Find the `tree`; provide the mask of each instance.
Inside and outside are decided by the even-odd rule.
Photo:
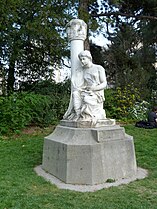
[[[60,64],[63,57],[67,55],[67,50],[66,40],[64,36],[65,26],[72,14],[72,11],[68,13],[67,10],[73,4],[65,0],[61,1],[57,0],[53,1],[49,0],[45,1],[39,0],[30,0],[26,1],[22,0],[10,0],[9,3],[5,0],[0,2],[0,12],[1,16],[0,21],[0,45],[1,43],[0,57],[1,63],[7,72],[7,87],[8,91],[13,91],[15,83],[15,75],[21,78],[34,80],[45,76],[51,74],[54,68],[50,68],[49,66],[55,67],[55,65]]]
[[[107,72],[109,83],[115,87],[119,87],[124,88],[129,85],[139,89],[142,98],[147,98],[150,96],[152,89],[156,89],[156,72],[153,63],[155,63],[155,56],[154,49],[150,46],[146,48],[143,45],[141,41],[140,33],[133,27],[123,23],[123,27],[114,34],[111,39],[112,44],[108,46],[108,49],[104,49],[103,58],[105,66],[104,66]]]
[[[79,18],[85,21],[87,25],[87,39],[85,41],[85,49],[90,50],[90,45],[89,40],[90,32],[98,28],[98,24],[97,20],[93,19],[91,15],[93,8],[98,8],[99,6],[97,0],[79,0],[78,6],[77,11],[78,9],[78,18]],[[90,31],[89,29],[90,27]]]
[[[149,95],[152,90],[156,89],[156,72],[154,66],[155,61],[156,63],[157,36],[157,11],[156,9],[157,5],[157,1],[153,0],[141,0],[137,1],[129,0],[109,0],[107,1],[102,1],[99,5],[99,11],[97,7],[92,11],[91,16],[105,22],[107,30],[108,39],[112,42],[108,49],[104,49],[105,53],[103,58],[107,72],[111,83],[114,83],[115,86],[124,86],[131,82],[134,86],[139,88],[144,96]],[[102,50],[100,50],[100,51],[102,55]]]
[[[149,47],[151,52],[155,52],[157,28],[155,23],[156,17],[156,9],[157,4],[155,0],[140,0],[136,1],[130,0],[125,1],[123,0],[110,0],[106,1],[88,0],[78,0],[74,1],[64,0],[30,0],[26,1],[22,0],[11,0],[7,1],[5,0],[0,2],[0,12],[1,16],[0,21],[0,42],[1,46],[0,53],[1,65],[7,72],[7,85],[8,91],[13,90],[15,85],[15,78],[19,77],[26,80],[33,80],[40,79],[44,77],[49,77],[53,73],[53,69],[58,65],[61,64],[62,58],[67,55],[67,41],[65,37],[65,25],[71,19],[77,17],[84,20],[88,26],[88,38],[91,31],[98,31],[106,24],[107,33],[109,38],[112,38],[112,34],[109,29],[111,27],[117,28],[116,33],[121,29],[123,23],[133,24],[140,33],[141,42],[145,48]],[[89,50],[89,40],[87,39],[85,48]],[[150,28],[153,33],[150,33]]]

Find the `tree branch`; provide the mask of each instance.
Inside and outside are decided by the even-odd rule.
[[[153,16],[141,15],[136,15],[124,13],[118,12],[107,12],[109,13],[105,12],[107,13],[93,14],[90,15],[93,17],[103,17],[104,16],[108,17],[113,16],[118,17],[116,16],[121,16],[129,18],[135,18],[139,20],[142,19],[157,20],[157,16]]]

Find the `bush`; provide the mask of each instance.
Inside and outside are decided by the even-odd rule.
[[[133,107],[129,108],[128,113],[129,111],[130,118],[141,121],[142,120],[147,120],[148,118],[147,119],[148,115],[148,112],[150,108],[150,103],[146,102],[147,101],[144,101],[140,102],[136,102]]]
[[[131,110],[135,109],[138,106],[136,106],[141,99],[140,96],[138,89],[133,87],[129,85],[123,88],[119,87],[118,87],[115,89],[106,89],[105,92],[105,98],[104,107],[106,111],[107,117],[126,121],[127,120],[131,119],[135,119],[135,117],[132,113],[131,115]],[[143,114],[145,113],[144,111]]]
[[[104,93],[105,95],[104,108],[106,112],[107,118],[113,118],[115,119],[119,117],[117,117],[118,113],[118,110],[115,98],[116,96],[116,90],[114,89],[105,89]]]
[[[57,83],[53,81],[49,80],[35,81],[37,82],[30,83],[30,84],[26,82],[21,84],[20,89],[20,90],[28,92],[32,92],[37,94],[54,96],[55,95],[61,95],[65,94],[70,95],[70,80],[68,79],[63,82]]]
[[[19,96],[15,94],[12,95],[7,97],[0,97],[0,131],[1,133],[5,133],[11,130],[20,129],[24,127],[29,124],[31,120],[31,116],[30,113],[31,111],[29,106],[24,103],[26,102],[22,99],[17,97]]]
[[[66,97],[52,96],[41,95],[32,93],[22,92],[24,93],[15,93],[9,96],[5,97],[0,97],[0,133],[4,134],[10,131],[14,131],[19,130],[29,125],[46,126],[50,124],[56,124],[56,122],[62,118],[67,108],[68,102]]]
[[[43,80],[45,81],[40,81],[34,85],[33,89],[32,87],[34,93],[37,94],[46,95],[50,97],[51,98],[53,113],[55,114],[53,115],[56,121],[57,121],[63,118],[63,116],[67,109],[70,99],[70,94],[71,90],[70,83],[71,85],[70,80],[66,80],[63,82],[58,83],[47,80]]]

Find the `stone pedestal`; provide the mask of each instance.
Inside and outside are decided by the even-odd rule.
[[[132,136],[125,134],[124,128],[114,124],[100,127],[82,128],[78,128],[79,124],[75,124],[75,127],[71,127],[65,126],[65,121],[60,122],[63,125],[58,125],[53,133],[45,138],[44,144],[42,168],[46,171],[59,179],[64,182],[68,184],[91,185],[101,184],[107,181],[108,179],[117,180],[125,178],[129,178],[135,175],[137,170],[135,153],[133,140]]]
[[[103,97],[100,91],[104,90],[106,83],[106,77],[101,67],[95,64],[96,72],[92,69],[93,63],[91,66],[91,56],[89,52],[86,67],[92,70],[92,75],[86,75],[90,81],[85,85],[84,78],[80,77],[84,74],[79,73],[79,68],[82,67],[77,54],[84,50],[84,41],[86,38],[87,30],[87,26],[81,19],[73,19],[67,25],[67,34],[71,44],[71,72],[73,84],[71,87],[71,96],[68,109],[63,118],[64,118],[56,128],[52,134],[46,137],[44,141],[43,156],[42,169],[52,175],[66,184],[89,186],[102,184],[111,179],[116,181],[122,179],[128,179],[136,175],[137,169],[133,138],[125,133],[124,128],[121,127],[115,124],[115,120],[107,119],[101,120],[103,114],[98,114],[103,108],[99,108]],[[100,105],[95,104],[95,97],[92,101],[93,96],[93,92],[89,93],[87,88],[88,96],[84,101],[87,106],[87,98],[90,100],[89,104],[93,107],[88,108],[81,104],[83,106],[73,108],[80,100],[76,97],[74,103],[74,90],[79,89],[88,85],[92,87],[96,85],[98,93],[94,94],[97,98],[96,103],[100,102]],[[84,117],[87,121],[80,120],[81,117],[78,117],[78,109],[85,112],[88,117]],[[95,115],[92,114],[95,106],[98,108]],[[101,80],[97,79],[101,76]],[[73,113],[75,117],[71,117]],[[96,81],[100,80],[100,82]],[[77,119],[77,121],[73,121]]]

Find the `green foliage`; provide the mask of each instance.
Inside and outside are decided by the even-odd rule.
[[[9,1],[9,3],[5,0],[0,2],[0,13],[2,18],[0,20],[0,46],[1,44],[0,53],[0,57],[1,63],[6,71],[6,68],[8,73],[7,80],[8,90],[13,90],[14,82],[16,83],[17,76],[22,80],[33,80],[38,79],[42,77],[51,77],[54,69],[60,65],[63,57],[68,56],[67,49],[67,41],[65,37],[65,26],[67,22],[71,19],[71,13],[67,11],[72,9],[69,7],[74,4],[69,1],[63,0],[65,1],[56,0],[58,1],[34,1],[30,0],[26,1],[21,0]]]
[[[4,133],[12,130],[14,131],[23,128],[27,125],[28,125],[32,122],[36,121],[39,123],[43,109],[43,107],[46,108],[48,104],[44,97],[42,99],[41,96],[26,94],[27,93],[23,94],[13,94],[7,97],[1,97],[0,110],[1,108],[0,121],[0,129],[1,133]]]
[[[32,92],[36,94],[40,94],[42,95],[49,96],[51,101],[52,101],[52,105],[54,110],[54,114],[55,114],[54,118],[56,118],[56,120],[62,119],[63,116],[68,106],[70,98],[70,90],[71,92],[70,85],[70,80],[65,80],[64,82],[56,83],[49,80],[43,80],[45,81],[33,82],[32,84],[28,85],[28,83],[24,83],[21,87],[23,90]]]
[[[104,108],[106,112],[107,117],[110,118],[118,118],[117,115],[118,111],[115,98],[116,94],[116,91],[113,89],[107,89],[104,91],[105,97]]]
[[[17,98],[19,97],[15,94],[8,97],[0,97],[0,111],[1,109],[0,118],[0,132],[3,133],[9,132],[11,130],[16,130],[22,128],[30,123],[31,119],[31,115],[30,114],[31,110],[30,108],[22,98]]]
[[[128,109],[128,112],[130,116],[129,117],[135,120],[141,121],[139,120],[146,120],[144,121],[148,120],[148,112],[149,112],[151,107],[150,103],[146,102],[147,101],[143,101],[141,102],[135,102],[135,104],[131,107]]]
[[[119,108],[119,114],[121,115],[118,115],[122,118],[128,117],[128,112],[129,108],[133,107],[135,103],[135,102],[140,100],[140,97],[138,89],[133,87],[129,85],[123,88],[117,87],[116,92],[115,101],[116,99],[118,110]]]
[[[107,178],[106,183],[113,183],[117,180],[113,179],[108,179]]]
[[[157,90],[152,90],[150,100],[152,104],[152,106],[156,106],[157,102]]]
[[[103,51],[101,51],[101,55],[103,55],[103,59],[105,60],[104,65],[108,77],[109,83],[117,87],[119,86],[123,88],[128,84],[135,86],[133,87],[139,89],[141,96],[146,101],[150,96],[152,89],[156,89],[156,78],[157,80],[156,72],[154,67],[155,59],[155,52],[154,47],[144,44],[141,39],[141,35],[137,29],[130,24],[122,23],[124,24],[119,25],[119,29],[110,37],[112,44],[108,48]]]
[[[70,93],[70,81],[68,80],[63,83],[55,83],[51,81],[45,80],[47,81],[33,82],[32,84],[24,83],[20,86],[20,91],[7,96],[0,96],[0,133],[6,133],[10,131],[18,132],[22,129],[27,126],[33,125],[40,126],[47,126],[51,124],[55,124],[62,119],[67,109],[69,103]]]
[[[71,90],[70,83],[71,85],[70,80],[66,80],[63,82],[58,83],[50,81],[51,80],[42,80],[44,81],[40,81],[34,84],[34,83],[30,86],[29,87],[30,89],[29,90],[35,93],[43,95],[51,95],[49,96],[53,95],[55,96],[59,95],[59,97],[61,97],[66,94],[66,95],[70,95]]]
[[[136,102],[141,101],[140,95],[138,89],[133,87],[129,85],[123,88],[119,87],[118,87],[115,89],[106,89],[105,92],[105,100],[104,107],[106,111],[107,115],[107,117],[111,117],[111,118],[127,120],[128,119],[135,119],[135,117],[134,116],[129,113],[131,113],[130,110],[134,108],[135,108],[135,106]],[[143,113],[144,115],[144,112]]]
[[[58,120],[62,118],[67,108],[67,102],[68,104],[67,98],[54,95],[55,96],[41,95],[32,93],[28,93],[27,92],[23,93],[15,93],[7,97],[0,97],[0,108],[1,112],[0,117],[0,133],[6,133],[10,131],[17,131],[29,125],[46,126],[50,124],[54,124],[59,121]]]

